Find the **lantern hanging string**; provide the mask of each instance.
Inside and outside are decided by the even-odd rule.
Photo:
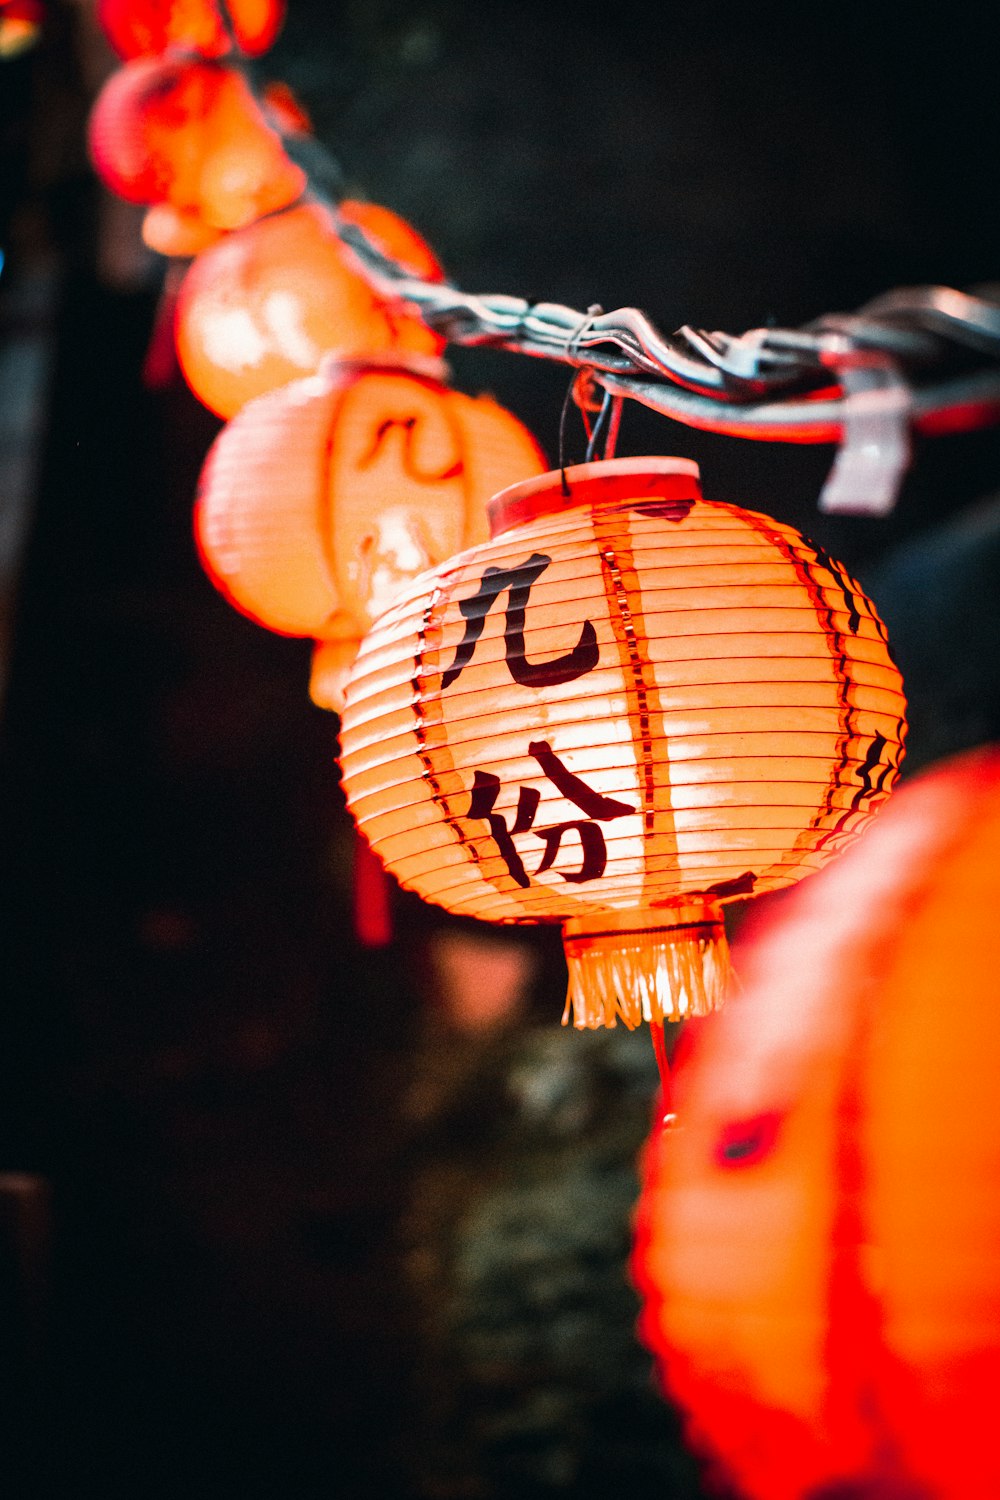
[[[382,251],[361,227],[342,218],[336,208],[345,190],[339,164],[314,136],[282,133],[286,151],[309,178],[308,196],[328,205],[339,237],[377,292],[388,300],[404,303],[451,344],[495,347],[588,370],[595,384],[615,398],[630,398],[685,425],[723,435],[771,442],[840,444],[840,452],[819,500],[821,510],[883,515],[892,509],[910,460],[910,430],[929,436],[968,431],[1000,422],[1000,283],[964,291],[937,285],[896,288],[878,296],[853,313],[826,314],[798,328],[758,327],[737,335],[683,325],[668,337],[638,308],[581,311],[558,303],[536,302],[505,294],[469,294],[450,282],[421,281]],[[236,62],[259,93],[253,67],[242,57]]]

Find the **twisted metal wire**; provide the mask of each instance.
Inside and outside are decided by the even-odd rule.
[[[685,326],[665,337],[638,308],[580,310],[503,295],[472,295],[451,284],[419,281],[381,253],[360,228],[339,219],[334,210],[338,233],[380,295],[404,303],[450,343],[487,345],[590,370],[597,385],[616,397],[628,397],[684,424],[720,434],[767,441],[841,444],[840,453],[819,502],[822,509],[882,515],[892,508],[908,464],[910,429],[930,435],[961,431],[1000,422],[1000,286],[989,286],[966,292],[942,286],[903,288],[884,293],[852,314],[829,314],[799,329],[758,328],[737,336]]]
[[[916,419],[929,430],[1000,419],[1000,287],[967,294],[945,287],[903,288],[883,294],[853,315],[829,315],[799,329],[761,328],[737,336],[683,327],[667,338],[635,307],[587,314],[561,304],[535,303],[502,294],[472,295],[448,283],[419,282],[381,253],[359,227],[338,219],[337,231],[381,296],[406,303],[450,343],[488,345],[593,370],[598,383],[697,427],[778,441],[831,442],[840,435],[843,400],[837,372],[847,365],[891,361],[910,374],[938,370],[957,348],[992,362],[990,369],[953,373],[913,394]]]
[[[878,515],[891,511],[910,460],[910,431],[931,435],[965,431],[1000,422],[1000,283],[961,291],[943,285],[888,290],[851,314],[827,314],[800,328],[757,328],[738,335],[683,326],[667,337],[637,308],[579,309],[501,294],[469,294],[450,282],[421,281],[383,253],[362,228],[341,218],[336,205],[345,192],[338,162],[314,136],[284,135],[285,149],[307,174],[309,196],[328,207],[339,237],[376,291],[386,300],[404,304],[451,344],[495,347],[588,370],[596,384],[614,398],[631,398],[683,424],[711,432],[761,441],[840,444],[837,459],[818,502],[823,510]],[[258,87],[254,69],[241,62],[252,88]]]

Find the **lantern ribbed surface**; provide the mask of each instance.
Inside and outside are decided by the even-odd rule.
[[[564,922],[574,1024],[589,1026],[698,1013],[717,1003],[727,970],[720,903],[790,884],[824,863],[855,835],[898,775],[905,703],[882,623],[855,582],[791,528],[738,507],[701,498],[697,467],[682,459],[627,459],[580,466],[514,486],[492,504],[493,540],[458,555],[406,588],[365,639],[348,685],[342,728],[343,773],[349,807],[373,848],[401,884],[455,912],[497,922]]]

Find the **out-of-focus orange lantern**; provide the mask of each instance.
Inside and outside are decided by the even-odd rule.
[[[311,692],[317,704],[340,711],[344,678],[363,635],[405,582],[486,534],[485,503],[498,487],[544,470],[544,460],[530,432],[487,396],[473,399],[411,369],[342,365],[329,361],[320,374],[267,394],[248,404],[218,436],[205,463],[196,510],[196,532],[204,565],[218,587],[240,609],[273,630],[315,638]]]
[[[142,203],[164,202],[218,230],[232,230],[294,202],[305,191],[305,174],[285,154],[279,133],[270,126],[241,72],[222,63],[173,58],[139,58],[116,70],[107,80],[92,109],[88,130],[90,150],[95,169],[110,189],[127,200]]]
[[[141,233],[145,243],[161,255],[180,258],[192,258],[218,241],[225,232],[208,225],[199,215],[178,209],[168,202],[151,205],[144,216]]]
[[[627,459],[579,466],[516,486],[491,503],[493,540],[448,561],[407,588],[365,639],[349,681],[341,734],[345,791],[358,825],[399,883],[458,913],[501,922],[563,922],[569,973],[569,1002],[577,1027],[662,1020],[703,1012],[718,1001],[727,969],[721,902],[787,885],[821,865],[852,838],[895,781],[901,750],[905,700],[872,604],[840,568],[786,526],[737,507],[701,499],[696,464],[674,459]]]
[[[0,0],[0,57],[11,57],[25,50],[35,42],[40,34],[44,18],[44,8],[40,0]]]
[[[172,47],[182,48],[209,57],[221,56],[232,50],[233,40],[242,53],[258,56],[272,45],[284,20],[285,0],[98,0],[97,18],[111,45],[121,58],[129,59],[143,55],[157,55]]]
[[[326,355],[362,359],[384,355],[436,355],[445,342],[402,308],[386,302],[371,287],[338,237],[330,210],[316,203],[305,203],[246,227],[201,255],[188,270],[179,297],[176,330],[178,357],[187,382],[201,401],[220,416],[231,417],[252,398],[316,371]],[[423,280],[442,280],[442,270],[426,243],[400,218],[382,206],[348,201],[338,206],[341,217],[362,227],[382,250]]]
[[[149,208],[142,222],[142,238],[149,247],[165,257],[192,258],[220,240],[225,232],[208,223],[200,212],[176,207],[171,202],[157,202]],[[311,120],[290,89],[280,82],[265,85],[262,96],[265,119],[285,138],[293,134],[308,134],[311,130]]]
[[[1000,749],[993,747],[943,764],[908,785],[845,858],[778,904],[742,957],[746,989],[727,1011],[684,1040],[675,1086],[683,1130],[655,1135],[648,1147],[633,1265],[645,1302],[641,1328],[675,1399],[688,1410],[691,1439],[749,1500],[793,1500],[812,1495],[983,1500],[1000,1494],[1000,1456],[995,1431],[1000,1372],[1000,930]]]

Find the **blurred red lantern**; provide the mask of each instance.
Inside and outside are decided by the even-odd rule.
[[[97,19],[114,50],[124,59],[163,53],[170,47],[182,48],[209,57],[221,56],[230,51],[234,40],[240,51],[250,55],[260,55],[272,45],[284,20],[285,0],[97,0]]]
[[[985,1500],[1000,1493],[1000,1458],[993,1427],[1000,1376],[1000,1119],[995,1102],[1000,1065],[1000,750],[992,747],[945,764],[904,788],[855,850],[782,902],[744,956],[745,993],[689,1041],[675,1082],[683,1130],[655,1135],[648,1150],[633,1271],[646,1300],[641,1327],[674,1397],[689,1411],[691,1438],[751,1500],[793,1500],[808,1495]]]
[[[95,168],[109,189],[127,200],[142,203],[164,202],[217,230],[232,230],[295,201],[307,185],[304,173],[285,155],[280,136],[269,124],[240,71],[220,63],[164,58],[140,58],[111,74],[94,104],[89,123],[89,145]]]
[[[142,238],[150,248],[166,257],[193,258],[221,239],[225,231],[208,223],[200,212],[176,207],[171,202],[157,202],[150,207],[144,217],[142,227]],[[282,84],[269,84],[263,91],[264,118],[285,138],[290,134],[308,133],[311,129],[311,121],[291,90]]]
[[[318,376],[291,384],[248,403],[216,439],[202,472],[195,526],[203,561],[214,582],[238,608],[274,630],[316,638],[311,693],[320,706],[341,709],[343,680],[362,636],[404,583],[486,533],[485,502],[499,486],[542,471],[545,463],[532,436],[513,416],[487,397],[470,398],[423,374],[399,368],[340,365],[330,361]]]
[[[0,57],[13,56],[34,44],[40,34],[44,19],[44,7],[39,0],[0,0]]]
[[[231,417],[253,397],[315,372],[326,355],[349,358],[438,354],[444,342],[416,317],[381,298],[372,288],[338,237],[330,210],[318,204],[305,203],[247,227],[201,255],[189,269],[180,293],[176,330],[178,357],[186,379],[201,401],[220,416]],[[423,280],[442,280],[442,270],[426,243],[401,218],[379,205],[345,202],[338,207],[341,217],[362,227],[378,246]]]
[[[494,539],[448,561],[406,589],[366,637],[349,681],[341,734],[345,791],[358,825],[399,883],[458,913],[501,922],[563,922],[576,1026],[661,1021],[706,1010],[720,999],[727,963],[720,902],[793,883],[849,842],[897,777],[905,705],[880,620],[856,584],[788,527],[737,507],[702,500],[695,465],[679,459],[632,459],[585,465],[514,486],[490,505]]]

